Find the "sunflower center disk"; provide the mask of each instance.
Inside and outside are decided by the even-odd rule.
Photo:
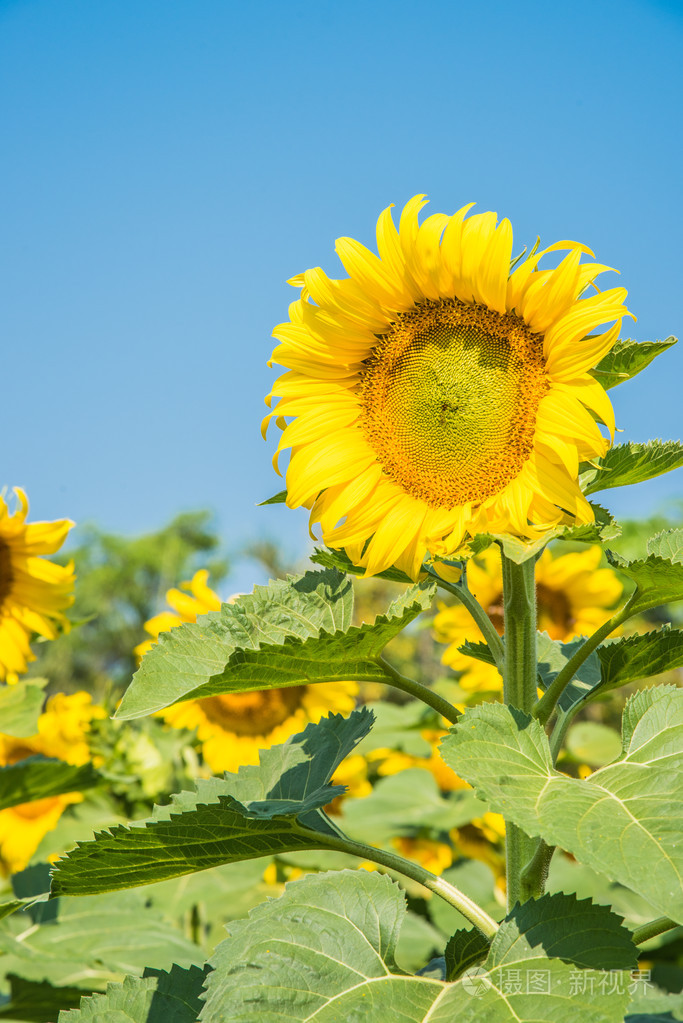
[[[237,735],[250,736],[264,735],[288,719],[300,706],[306,687],[302,685],[280,689],[221,695],[199,700],[208,720]]]
[[[382,336],[366,363],[361,375],[362,427],[386,473],[408,493],[434,507],[451,508],[470,502],[478,503],[499,492],[518,475],[532,448],[538,404],[549,387],[544,367],[542,335],[533,334],[515,314],[500,315],[484,306],[452,300],[424,304],[398,317],[388,333]]]

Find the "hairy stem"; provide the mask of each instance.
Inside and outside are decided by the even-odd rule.
[[[630,617],[629,612],[624,608],[613,616],[586,640],[560,671],[533,710],[533,714],[542,724],[546,724],[554,710],[558,700],[578,669],[592,652],[597,648],[604,639]]]
[[[430,706],[451,723],[455,723],[461,715],[452,704],[433,690],[413,679],[404,676],[391,666],[384,658],[380,657],[378,663],[386,674],[390,677],[391,681],[387,683],[402,691],[407,693]]]
[[[412,879],[439,896],[456,909],[490,940],[496,933],[499,925],[470,898],[454,886],[415,863],[398,855],[342,837],[336,838],[319,835],[321,847],[334,849],[371,861]]]
[[[532,557],[520,565],[512,561],[501,551],[502,565],[505,638],[504,689],[504,703],[531,714],[537,701],[536,614],[535,561]],[[532,878],[523,877],[524,868],[536,855],[538,841],[529,837],[512,822],[506,820],[506,870],[508,909],[542,892],[544,879],[537,874]]]
[[[654,937],[667,931],[680,926],[677,922],[665,917],[660,917],[638,928],[633,931],[633,941],[636,945],[641,944]]]
[[[427,567],[427,572],[435,578],[438,585],[452,595],[467,609],[482,633],[494,659],[496,666],[502,674],[503,670],[504,653],[503,644],[491,620],[486,612],[466,586],[461,584],[452,584],[443,579],[431,567]]]

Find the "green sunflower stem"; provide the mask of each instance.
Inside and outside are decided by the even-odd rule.
[[[438,585],[452,595],[467,609],[482,633],[496,665],[502,676],[504,665],[504,648],[500,637],[487,613],[464,583],[452,584],[441,578],[433,568],[427,566],[427,572],[435,578]]]
[[[486,937],[490,939],[497,933],[499,925],[481,907],[457,888],[414,862],[393,853],[357,842],[342,836],[338,838],[317,836],[321,839],[321,848],[332,848],[370,861],[416,881],[454,907]]]
[[[660,917],[638,928],[633,931],[633,942],[637,945],[641,944],[661,934],[681,926],[677,922],[665,917]]]
[[[423,684],[400,673],[381,656],[377,661],[384,671],[393,681],[386,683],[422,701],[435,710],[448,721],[454,723],[460,718],[460,712],[447,700]]]
[[[531,714],[537,701],[535,558],[530,558],[521,564],[515,563],[501,551],[502,568],[505,638],[504,685],[504,703]],[[527,865],[535,861],[539,841],[529,837],[510,821],[506,821],[506,870],[508,909],[542,893],[544,879],[541,870],[524,871]]]

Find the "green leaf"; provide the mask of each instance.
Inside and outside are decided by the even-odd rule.
[[[467,930],[461,929],[453,934],[447,943],[445,951],[446,977],[447,981],[454,981],[466,970],[484,961],[488,956],[490,944],[486,937],[476,929]]]
[[[326,568],[334,568],[346,573],[361,577],[365,576],[365,569],[353,563],[344,550],[336,550],[328,548],[315,548],[310,560]],[[391,567],[377,574],[374,578],[380,578],[391,581],[412,584],[413,580],[405,573],[395,567]]]
[[[667,671],[683,666],[683,631],[664,626],[661,630],[613,640],[602,645],[597,651],[602,671],[602,680],[598,688],[601,693],[631,682],[649,678]]]
[[[3,685],[0,689],[0,720],[2,732],[10,736],[23,738],[35,735],[38,730],[38,718],[41,712],[45,696],[42,688],[48,683],[46,679],[33,679],[19,682],[13,685]]]
[[[147,971],[144,977],[126,977],[123,982],[110,984],[105,994],[96,994],[82,999],[80,1008],[60,1013],[58,1023],[137,1023],[196,1023],[203,1004],[201,998],[206,972],[195,965],[186,970],[174,964],[168,973],[161,971]]]
[[[100,777],[90,764],[75,766],[60,760],[50,759],[40,756],[32,756],[13,764],[0,768],[0,810],[23,803],[90,788],[98,784]]]
[[[395,966],[395,947],[406,910],[402,892],[385,876],[359,871],[344,871],[303,878],[287,885],[284,895],[253,910],[248,920],[231,923],[228,938],[218,946],[212,959],[202,1023],[223,1023],[227,1020],[246,1023],[360,1022],[371,1023],[473,1023],[482,1019],[490,1023],[577,1023],[621,1023],[629,997],[627,989],[611,994],[600,993],[597,984],[600,974],[590,971],[586,975],[595,986],[595,994],[572,994],[572,966],[532,952],[520,942],[504,961],[474,977],[467,975],[450,985],[428,974],[416,977],[402,975]],[[533,991],[540,978],[541,990]],[[518,976],[521,990],[515,990]]]
[[[46,982],[60,986],[84,986],[90,989],[104,987],[106,982],[122,974],[139,973],[146,967],[169,968],[174,962],[186,967],[203,961],[204,955],[201,949],[187,938],[157,910],[147,906],[144,893],[128,892],[114,896],[101,896],[50,902],[53,918],[35,924],[21,912],[7,919],[0,928],[0,949],[4,971],[38,982]]]
[[[287,495],[287,491],[286,489],[279,492],[267,499],[257,504],[258,507],[269,505],[286,503]]]
[[[160,635],[159,642],[147,653],[116,714],[124,720],[149,714],[180,700],[354,678],[391,682],[391,678],[377,662],[384,646],[430,604],[436,589],[433,582],[422,582],[404,592],[375,623],[352,628],[353,593],[351,579],[332,568],[286,581],[277,581],[214,612]]]
[[[599,463],[600,469],[591,468],[581,475],[581,487],[587,495],[616,487],[635,484],[648,480],[675,469],[683,466],[683,445],[677,442],[654,440],[644,444],[639,444],[630,442],[611,447]]]
[[[57,864],[52,883],[52,895],[76,895],[110,891],[147,884],[228,863],[282,852],[320,848],[320,835],[339,835],[320,808],[345,789],[328,783],[338,765],[371,726],[372,713],[365,707],[344,718],[340,715],[329,715],[279,746],[260,752],[260,766],[243,766],[236,775],[198,781],[196,790],[173,796],[170,806],[156,807],[152,819],[98,834],[92,842],[82,843]]]
[[[613,567],[631,579],[636,585],[625,609],[631,617],[657,606],[683,599],[683,563],[677,559],[669,560],[654,551],[646,558],[629,562],[606,550],[607,559]]]
[[[541,836],[549,845],[558,845],[599,872],[637,892],[663,914],[683,923],[683,843],[679,840],[683,818],[683,690],[662,686],[639,692],[626,703],[622,724],[623,753],[620,759],[583,780],[569,778],[553,768],[547,737],[539,723],[520,711],[499,705],[483,705],[469,710],[441,744],[442,758],[476,788],[477,794],[531,836]]]
[[[648,540],[646,546],[648,554],[657,556],[675,563],[679,563],[683,562],[683,528],[666,530],[661,532]]]
[[[630,931],[622,925],[622,920],[605,906],[595,904],[589,899],[579,901],[574,895],[555,893],[515,906],[508,917],[501,925],[493,940],[487,966],[502,964],[509,958],[525,958],[538,953],[539,949],[550,958],[558,958],[585,969],[622,970],[635,968],[639,956]]]
[[[57,986],[44,981],[30,981],[10,973],[7,977],[10,985],[10,1000],[0,1006],[0,1019],[23,1020],[33,1023],[51,1023],[55,1018],[57,1012],[78,1006],[82,995],[90,993],[89,989],[75,986]]]
[[[595,767],[601,767],[615,760],[621,752],[621,742],[619,734],[612,728],[599,722],[589,721],[582,721],[570,727],[566,741],[566,750],[577,762]]]
[[[614,347],[598,364],[591,372],[605,389],[608,390],[634,377],[644,369],[659,355],[677,343],[677,339],[671,335],[667,340],[650,342],[637,342],[630,339],[617,341]]]
[[[441,795],[434,777],[424,768],[409,768],[377,781],[369,795],[363,798],[346,801],[337,820],[345,831],[356,839],[373,844],[386,844],[392,837],[414,833],[416,829],[429,828],[445,831],[455,827],[460,827],[486,812],[487,807],[468,789],[458,790],[449,799]]]

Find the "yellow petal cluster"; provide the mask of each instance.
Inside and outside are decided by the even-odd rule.
[[[62,760],[72,765],[82,765],[90,760],[90,751],[87,737],[92,721],[106,716],[105,708],[92,704],[91,694],[81,691],[70,695],[58,694],[48,699],[45,709],[38,719],[38,732],[33,736],[21,739],[0,733],[0,766],[10,765],[37,754]],[[73,792],[17,805],[0,811],[0,870],[6,874],[24,869],[45,835],[55,827],[66,806],[83,800],[81,793]]]
[[[159,712],[159,716],[174,728],[196,730],[204,759],[213,772],[236,771],[242,764],[258,764],[260,751],[281,743],[330,712],[347,714],[355,707],[358,685],[354,682],[331,682],[235,694],[227,694],[182,702]],[[140,657],[156,643],[159,634],[185,622],[194,622],[198,616],[220,608],[220,597],[208,586],[208,571],[200,570],[179,589],[170,589],[166,596],[172,612],[163,612],[147,622],[144,628],[153,638],[139,645],[135,651]],[[362,786],[362,779],[356,778],[353,785]]]
[[[590,635],[610,617],[623,592],[623,587],[613,569],[600,567],[602,549],[596,544],[584,550],[555,556],[546,548],[536,565],[537,618],[539,631],[546,631],[551,638],[565,642],[582,635]],[[449,644],[442,657],[442,662],[462,674],[460,684],[464,689],[474,692],[498,692],[503,685],[496,667],[473,659],[461,653],[459,649],[466,641],[483,641],[483,636],[466,609],[460,604],[448,606],[442,604],[434,622],[435,635],[438,641]],[[470,590],[487,612],[499,634],[503,634],[503,586],[500,554],[497,547],[493,546],[467,562],[467,582]]]
[[[285,448],[291,451],[286,477],[288,506],[310,508],[311,527],[319,525],[326,545],[343,549],[371,575],[395,564],[416,579],[425,554],[451,557],[468,537],[487,531],[531,538],[561,523],[593,521],[593,513],[578,484],[579,463],[605,454],[610,442],[597,425],[600,420],[612,438],[615,417],[607,394],[588,372],[616,342],[625,308],[626,290],[613,288],[583,297],[606,266],[581,260],[590,250],[577,242],[561,241],[525,258],[511,270],[512,228],[492,212],[468,216],[470,205],[451,216],[436,213],[419,222],[424,196],[409,200],[396,227],[389,206],[377,223],[377,255],[351,238],[338,239],[336,250],[348,276],[336,281],[315,267],[290,281],[302,294],[290,305],[288,322],[276,326],[272,362],[287,368],[266,399],[273,411],[264,419],[264,434],[272,417],[283,431],[274,462]],[[565,252],[554,268],[539,268],[544,256]]]
[[[41,556],[59,551],[73,523],[69,520],[27,523],[28,501],[23,489],[15,488],[16,507],[12,515],[5,499],[0,495],[0,680],[16,682],[18,675],[27,671],[28,664],[36,658],[29,644],[34,633],[51,640],[57,636],[59,627],[68,628],[68,621],[63,613],[73,602],[74,571],[72,562],[65,566],[58,565]]]

